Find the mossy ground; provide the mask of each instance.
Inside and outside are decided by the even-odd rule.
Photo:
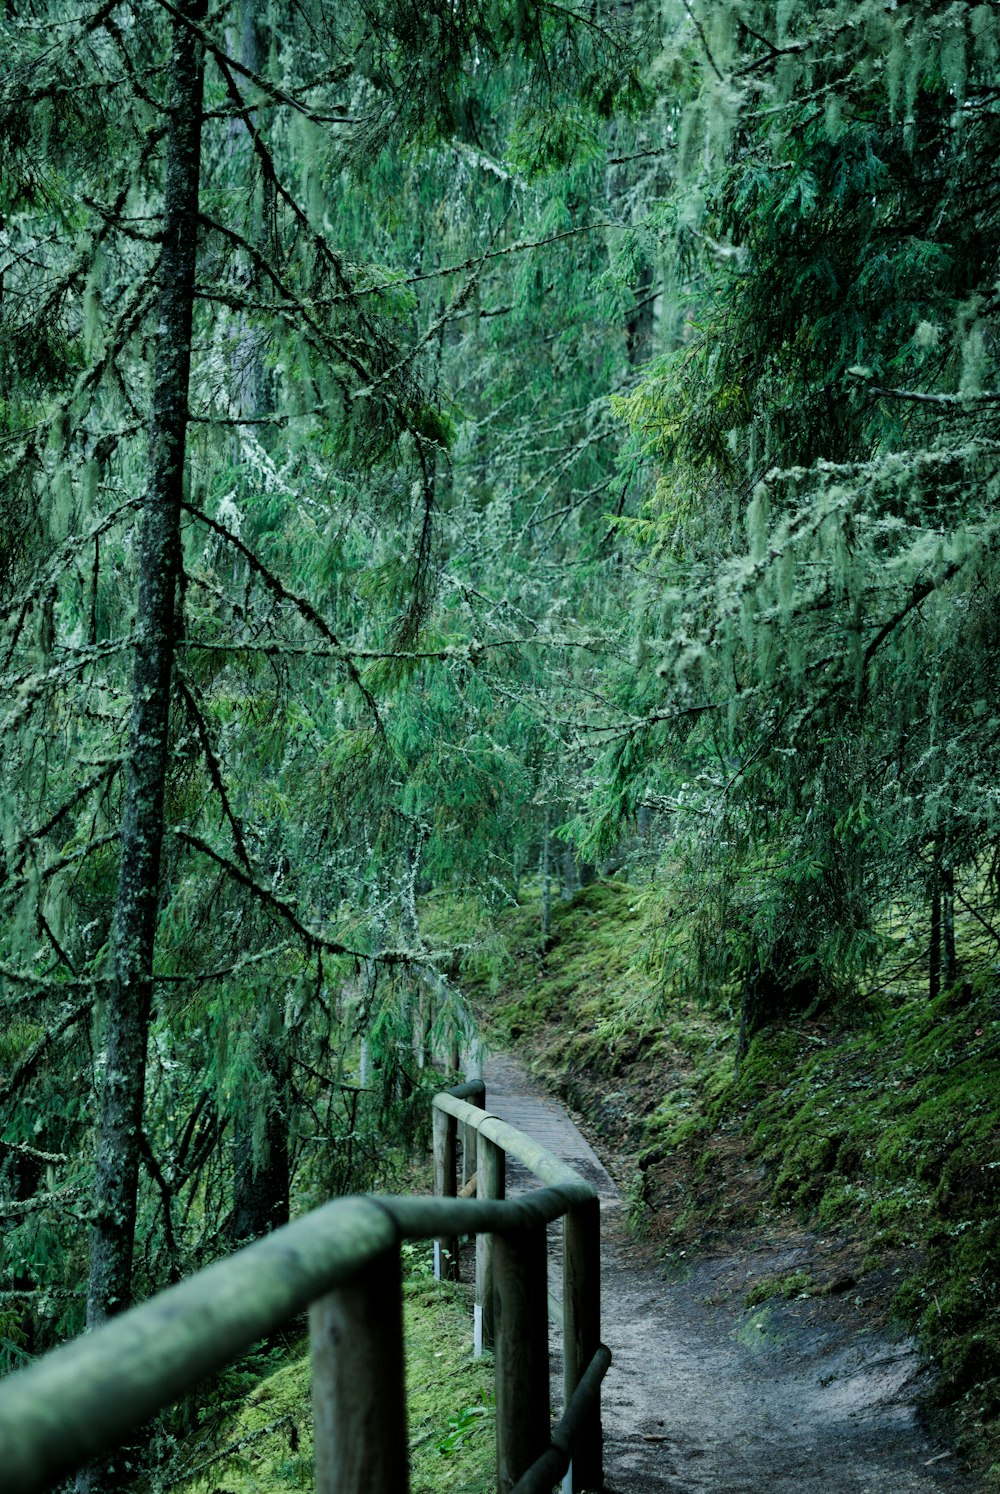
[[[741,1119],[751,1154],[765,1165],[773,1204],[787,1203],[823,1225],[861,1231],[867,1245],[862,1267],[870,1271],[901,1252],[911,1255],[893,1299],[894,1310],[916,1330],[939,1364],[938,1399],[958,1402],[968,1426],[998,1446],[996,1423],[1000,1407],[1000,1120],[1000,1006],[991,982],[955,989],[932,1002],[910,994],[858,1030],[766,1031],[757,1038],[726,1108]]]
[[[423,1247],[415,1247],[404,1288],[404,1323],[407,1353],[407,1390],[411,1468],[411,1494],[492,1494],[495,1489],[495,1432],[492,1360],[472,1358],[472,1313],[465,1289],[434,1282],[422,1257]],[[310,1370],[304,1344],[279,1368],[261,1379],[237,1408],[226,1410],[217,1401],[206,1408],[210,1423],[183,1445],[173,1460],[168,1486],[190,1494],[296,1494],[314,1488]]]
[[[617,882],[598,882],[578,893],[571,901],[553,903],[548,939],[542,947],[538,899],[510,911],[503,921],[503,956],[470,962],[462,981],[490,1040],[500,1044],[514,1043],[569,1104],[587,1116],[591,1126],[617,1146],[643,1151],[677,1128],[702,1126],[698,1095],[721,1090],[732,1067],[732,1043],[726,1030],[691,1003],[682,1007],[668,1003],[659,985],[653,951],[656,899],[648,890]]]
[[[805,1230],[823,1236],[823,1269],[780,1273],[752,1284],[747,1305],[763,1305],[771,1296],[832,1295],[853,1313],[889,1314],[915,1331],[938,1367],[936,1398],[959,1409],[964,1441],[985,1467],[1000,1462],[1000,992],[992,969],[932,1001],[912,983],[885,981],[878,1004],[761,1031],[735,1073],[733,1015],[727,1010],[663,995],[649,953],[656,939],[656,893],[612,882],[595,885],[553,910],[549,941],[540,947],[538,900],[511,911],[505,928],[506,959],[471,973],[470,990],[500,1041],[512,1041],[620,1158],[619,1181],[630,1187],[636,1221],[669,1255],[681,1260],[724,1239],[805,1239]]]

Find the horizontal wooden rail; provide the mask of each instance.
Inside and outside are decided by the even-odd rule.
[[[543,1489],[544,1483],[523,1483],[533,1465],[546,1458],[543,1479],[558,1458],[573,1457],[574,1487],[600,1487],[600,1419],[595,1407],[594,1368],[607,1353],[599,1344],[595,1189],[516,1129],[452,1094],[434,1097],[435,1112],[478,1138],[478,1198],[368,1196],[334,1200],[0,1381],[0,1464],[4,1494],[44,1494],[66,1476],[121,1444],[135,1429],[308,1306],[310,1311],[316,1439],[316,1494],[406,1494],[399,1248],[402,1241],[477,1235],[477,1246],[493,1240],[501,1267],[489,1293],[497,1318],[498,1487],[501,1494]],[[566,1221],[565,1312],[566,1412],[549,1447],[544,1226],[562,1216]],[[502,1171],[483,1161],[486,1151],[517,1156],[546,1185],[514,1201],[503,1199]],[[520,1429],[532,1420],[536,1430],[525,1439]],[[481,1084],[462,1089],[482,1094]]]
[[[222,1368],[322,1295],[351,1280],[366,1263],[399,1241],[399,1225],[381,1204],[366,1198],[347,1198],[329,1203],[56,1350],[0,1382],[0,1458],[5,1494],[39,1494],[91,1459],[117,1446],[128,1433],[184,1394],[202,1378]]]
[[[450,1115],[456,1120],[471,1126],[529,1169],[540,1181],[555,1186],[563,1186],[577,1190],[579,1199],[597,1197],[594,1187],[583,1180],[570,1165],[557,1158],[539,1143],[511,1125],[455,1096],[453,1091],[435,1095],[433,1102],[435,1110]]]

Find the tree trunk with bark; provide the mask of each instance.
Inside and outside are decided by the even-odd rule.
[[[290,1166],[287,1094],[289,1079],[287,1054],[276,1053],[267,1066],[268,1092],[254,1102],[265,1107],[262,1142],[255,1146],[256,1117],[248,1104],[234,1115],[234,1156],[233,1205],[229,1233],[231,1245],[238,1248],[288,1223],[290,1216]]]
[[[149,449],[149,476],[137,553],[138,580],[130,729],[120,837],[120,868],[114,916],[114,954],[103,1020],[103,1069],[100,1079],[96,1141],[96,1181],[91,1231],[87,1321],[91,1328],[130,1305],[153,962],[158,910],[173,663],[179,633],[178,586],[181,565],[180,520],[187,420],[199,191],[203,66],[202,49],[187,22],[200,22],[204,12],[203,0],[181,0],[173,27],[170,65],[170,116],[167,137],[162,256],[160,261],[156,353]]]

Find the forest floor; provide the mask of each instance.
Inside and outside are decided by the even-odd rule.
[[[498,1053],[487,1065],[488,1108],[536,1137],[595,1181],[602,1198],[604,1336],[614,1356],[604,1389],[607,1489],[615,1494],[711,1490],[718,1494],[919,1494],[976,1489],[955,1452],[931,1434],[919,1411],[927,1371],[912,1339],[889,1331],[886,1313],[894,1266],[857,1280],[857,1251],[848,1237],[814,1235],[789,1223],[728,1233],[663,1262],[652,1239],[641,1243],[627,1226],[627,1210],[613,1175],[630,1176],[635,1159],[598,1142],[600,1161],[565,1110],[516,1059]],[[754,1168],[743,1186],[758,1187]]]

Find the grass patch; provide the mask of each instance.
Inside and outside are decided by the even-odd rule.
[[[410,1268],[404,1287],[404,1326],[406,1341],[411,1494],[495,1494],[495,1427],[492,1358],[473,1359],[471,1308],[464,1288],[434,1282],[424,1267]],[[207,1406],[202,1416],[212,1429],[190,1440],[182,1456],[175,1457],[169,1483],[187,1494],[293,1494],[314,1488],[310,1364],[304,1345],[288,1364],[263,1379],[246,1398],[240,1409],[220,1419],[217,1407]]]
[[[814,1295],[815,1283],[811,1273],[801,1269],[775,1276],[765,1277],[754,1283],[744,1296],[744,1306],[750,1309],[774,1298],[792,1299]]]

